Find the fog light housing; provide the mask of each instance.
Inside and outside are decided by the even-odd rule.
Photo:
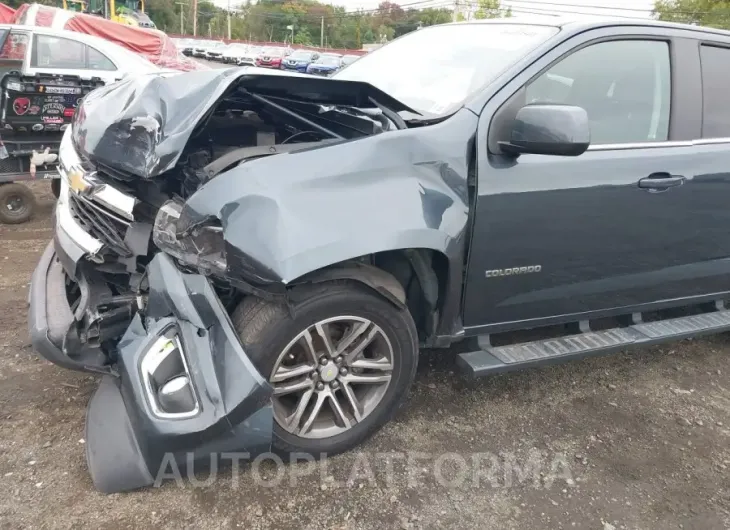
[[[189,377],[186,375],[179,375],[171,379],[159,388],[157,396],[160,407],[167,413],[176,414],[183,414],[190,411],[195,410],[196,403]]]
[[[200,410],[199,403],[191,379],[181,342],[175,329],[170,329],[164,335],[157,338],[144,354],[140,366],[142,378],[150,407],[154,415],[161,418],[179,419],[192,417],[198,414]]]

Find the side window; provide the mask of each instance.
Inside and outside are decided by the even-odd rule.
[[[86,52],[86,45],[74,40],[45,35],[35,35],[33,51],[31,61],[31,67],[38,68],[61,69],[86,69],[86,64],[85,56]]]
[[[705,45],[701,45],[700,51],[702,74],[703,98],[703,115],[702,138],[730,138],[730,108],[728,104],[728,94],[730,94],[730,49]]]
[[[12,31],[6,40],[0,52],[0,59],[20,60],[24,60],[29,40],[29,34],[13,31]]]
[[[103,54],[94,48],[90,46],[87,47],[88,53],[88,67],[93,70],[116,71],[117,69],[113,62],[107,57]]]
[[[625,40],[598,43],[579,50],[559,62],[531,82],[526,88],[526,103],[552,103],[573,105],[585,108],[589,119],[592,145],[666,141],[668,137],[670,109],[670,60],[668,43],[659,41]]]

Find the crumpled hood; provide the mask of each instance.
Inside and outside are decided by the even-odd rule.
[[[371,98],[397,112],[413,110],[368,83],[316,77],[282,71],[275,71],[249,67],[190,72],[175,75],[155,74],[131,77],[96,90],[87,96],[79,106],[73,121],[73,141],[79,152],[93,162],[114,170],[146,178],[152,178],[173,168],[197,125],[224,95],[244,86],[250,92],[266,96],[276,96],[328,105],[363,107],[372,107]]]

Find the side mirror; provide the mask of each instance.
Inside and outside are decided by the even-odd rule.
[[[578,156],[585,152],[590,144],[590,130],[587,113],[583,108],[575,106],[547,104],[526,105],[519,110],[512,124],[509,142],[500,141],[499,145],[503,152],[513,155],[526,154],[535,154],[565,156]]]

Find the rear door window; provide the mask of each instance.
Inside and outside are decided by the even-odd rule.
[[[36,68],[82,70],[86,68],[86,45],[75,40],[46,35],[35,35],[33,51],[31,61],[31,67]]]
[[[117,69],[113,62],[105,55],[91,46],[87,46],[88,54],[88,67],[93,70],[114,71]]]
[[[730,138],[730,105],[729,101],[730,91],[730,49],[702,44],[700,51],[702,74],[703,100],[703,115],[702,138]]]

